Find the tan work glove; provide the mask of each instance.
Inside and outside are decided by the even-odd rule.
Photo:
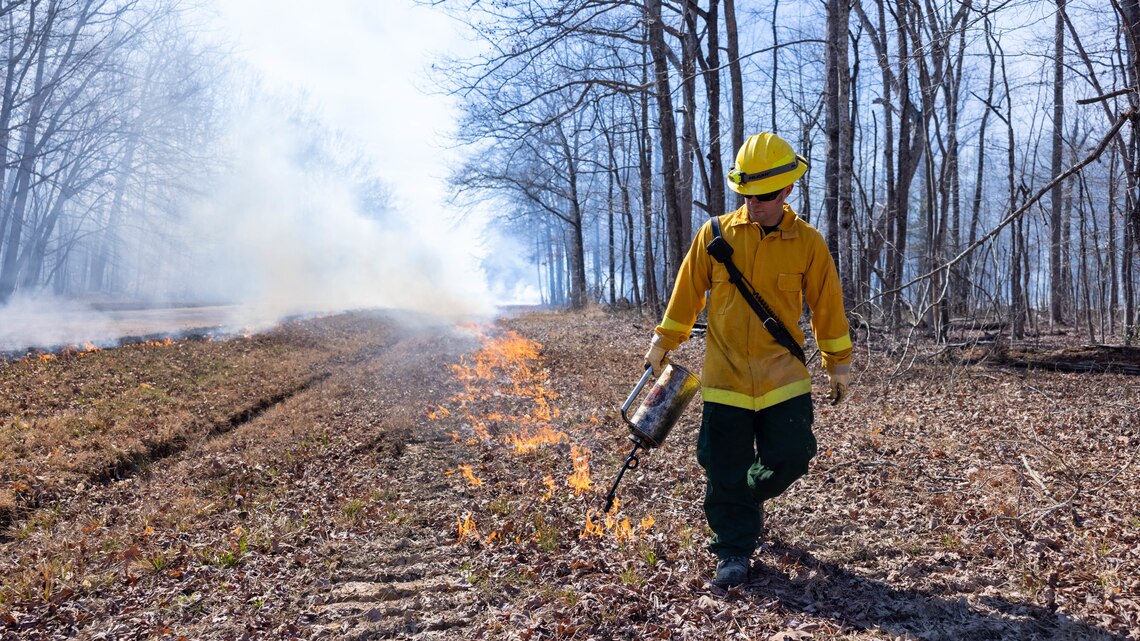
[[[661,346],[662,338],[659,334],[654,334],[650,347],[645,356],[645,364],[651,368],[654,376],[660,376],[661,372],[669,362],[666,356],[668,351]]]
[[[837,405],[844,400],[847,395],[850,381],[850,372],[848,371],[829,373],[830,388],[829,399],[832,406]]]

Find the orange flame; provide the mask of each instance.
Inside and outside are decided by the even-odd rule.
[[[655,521],[652,516],[648,515],[640,521],[640,526],[636,531],[628,516],[624,516],[619,520],[616,516],[600,515],[603,519],[597,523],[594,519],[595,512],[592,508],[587,514],[585,525],[579,536],[585,538],[592,536],[603,539],[609,532],[618,542],[629,542],[637,539],[639,531],[643,534],[654,525]]]
[[[553,477],[548,475],[544,478],[543,482],[547,489],[541,500],[546,501],[552,497],[555,489],[555,483]]]
[[[585,491],[592,490],[594,486],[590,477],[589,462],[589,451],[576,445],[572,445],[571,450],[571,455],[574,469],[572,474],[567,478],[567,484],[574,489],[575,495],[579,495]]]
[[[476,525],[468,512],[463,518],[457,517],[458,542],[461,543],[469,538],[473,540],[479,540],[479,535]]]
[[[505,439],[506,443],[512,446],[517,454],[524,454],[532,452],[545,445],[550,445],[569,442],[569,436],[565,433],[554,429],[548,425],[543,425],[532,430],[524,430],[517,434],[508,434]]]
[[[473,474],[472,467],[469,465],[459,465],[457,469],[462,473],[462,475],[472,487],[478,487],[484,484],[483,482]]]
[[[631,540],[634,536],[632,526],[627,516],[619,522],[616,522],[613,527],[614,534],[619,541],[624,541]],[[607,527],[609,524],[607,521]]]
[[[585,527],[580,534],[580,538],[585,538],[588,536],[595,536],[601,539],[605,534],[605,529],[600,525],[594,522],[592,518],[593,510],[587,513]]]
[[[471,358],[463,357],[460,363],[450,366],[457,379],[464,383],[466,393],[458,395],[454,400],[465,402],[487,399],[495,395],[510,394],[532,399],[538,407],[528,419],[551,420],[558,414],[550,405],[549,400],[557,395],[544,389],[545,372],[534,370],[531,363],[537,361],[541,344],[522,337],[514,332],[507,332],[502,336],[489,340]]]

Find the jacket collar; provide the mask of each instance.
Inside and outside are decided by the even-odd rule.
[[[784,213],[779,225],[780,236],[783,238],[793,238],[798,237],[798,229],[797,225],[798,217],[794,210],[786,202],[784,205]],[[749,219],[746,205],[742,205],[741,207],[730,213],[729,217],[727,221],[727,226],[734,227],[740,225],[752,224]]]

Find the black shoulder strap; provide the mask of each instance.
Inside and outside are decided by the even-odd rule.
[[[745,300],[760,319],[765,327],[774,338],[802,363],[807,363],[802,347],[798,344],[784,325],[775,315],[760,295],[755,290],[734,263],[731,258],[733,249],[722,236],[719,218],[714,216],[710,219],[713,239],[707,247],[708,254],[723,264],[728,272],[730,281],[738,288]]]

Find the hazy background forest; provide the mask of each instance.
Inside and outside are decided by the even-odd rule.
[[[763,130],[778,132],[813,163],[792,199],[792,206],[825,234],[844,281],[850,311],[872,324],[921,324],[943,340],[957,323],[1002,330],[1016,338],[1058,325],[1077,326],[1091,341],[1131,341],[1136,333],[1137,177],[1137,49],[1140,15],[1136,2],[995,1],[979,2],[868,2],[605,1],[455,2],[440,3],[469,19],[492,53],[451,65],[447,84],[466,99],[462,131],[473,152],[455,180],[495,201],[506,222],[535,248],[545,301],[578,305],[593,300],[659,308],[694,231],[708,217],[740,206],[723,179],[744,136]]]
[[[739,206],[723,179],[743,136],[763,130],[777,131],[811,161],[811,169],[792,196],[792,206],[824,233],[840,268],[851,313],[873,326],[920,326],[942,340],[958,327],[989,328],[1017,338],[1065,325],[1095,342],[1133,341],[1137,325],[1140,140],[1136,128],[1140,4],[1133,0],[1109,3],[1052,1],[871,3],[708,0],[543,0],[488,2],[437,0],[421,2],[468,25],[476,53],[437,61],[423,84],[456,97],[462,111],[454,143],[467,161],[453,168],[448,190],[461,203],[481,202],[494,236],[516,239],[487,251],[483,266],[491,282],[524,262],[543,302],[557,305],[628,304],[658,314],[694,230],[708,217]],[[466,300],[491,294],[432,266],[438,247],[417,249],[408,216],[394,214],[388,184],[353,141],[323,125],[295,96],[277,96],[239,67],[179,0],[26,0],[0,3],[0,153],[0,305],[36,293],[89,300],[143,300],[183,303],[265,301],[277,312],[376,305],[416,306],[415,291]]]
[[[262,41],[289,38],[292,47],[313,62],[312,74],[355,73],[362,96],[398,81],[397,62],[381,66],[375,59],[327,61],[345,49],[328,44],[329,31],[359,39],[348,18],[366,22],[400,12],[345,4],[305,18],[289,3],[216,3],[209,0],[20,0],[0,2],[0,250],[0,349],[91,340],[108,321],[101,311],[142,306],[199,305],[242,307],[213,322],[248,328],[292,314],[370,307],[486,311],[482,281],[435,244],[424,241],[426,211],[400,202],[367,139],[331,124],[329,101],[341,110],[359,107],[323,85],[318,90],[272,77],[265,67],[295,64],[279,56],[258,67],[253,57]],[[237,39],[237,20],[256,29],[255,38]],[[363,56],[376,50],[367,43],[346,43]],[[85,329],[62,325],[61,317],[76,318]],[[302,19],[308,31],[287,30]]]

